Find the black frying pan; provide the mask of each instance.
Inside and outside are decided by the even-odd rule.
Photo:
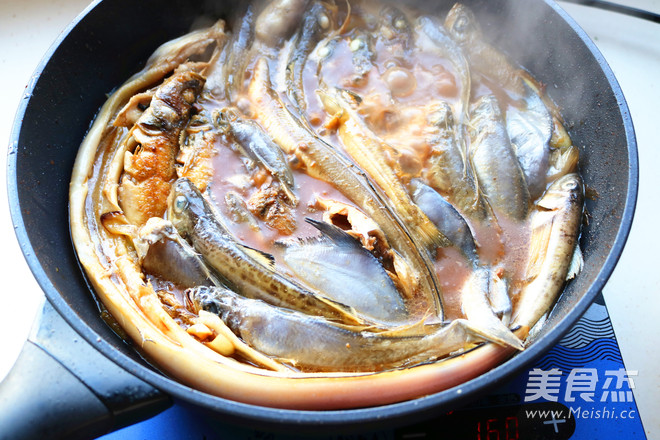
[[[585,259],[585,269],[567,287],[542,331],[528,349],[486,374],[457,387],[416,400],[377,407],[337,411],[304,411],[282,410],[247,405],[204,394],[167,378],[146,362],[100,318],[99,309],[81,271],[70,240],[68,224],[68,186],[76,153],[93,117],[109,93],[139,68],[158,45],[188,31],[201,16],[219,18],[236,5],[231,1],[115,0],[95,2],[69,29],[45,57],[17,112],[8,159],[8,185],[12,216],[20,245],[34,274],[56,312],[46,305],[40,332],[28,342],[14,370],[0,388],[0,436],[97,435],[155,413],[168,405],[171,398],[217,415],[228,422],[246,423],[266,429],[349,429],[410,423],[456,407],[512,376],[554,345],[582,314],[607,281],[621,253],[631,225],[638,185],[637,153],[632,122],[622,93],[608,65],[582,30],[550,0],[464,0],[477,14],[486,34],[545,85],[551,98],[561,107],[573,141],[581,150],[581,170],[586,184],[598,194],[598,199],[586,201],[590,219],[580,239]],[[420,6],[444,15],[453,2],[437,1]],[[72,341],[68,347],[58,343],[67,338]],[[44,372],[45,365],[51,365],[54,372]],[[60,315],[76,333],[62,323]]]

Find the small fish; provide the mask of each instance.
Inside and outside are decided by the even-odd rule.
[[[464,320],[456,320],[428,335],[406,336],[393,336],[372,332],[365,328],[340,326],[320,317],[314,317],[301,313],[274,307],[262,301],[244,298],[227,289],[210,287],[197,287],[186,291],[186,295],[193,309],[218,314],[228,327],[249,345],[264,354],[290,362],[296,367],[316,371],[373,371],[410,365],[431,359],[443,357],[468,345],[472,340],[472,334]]]
[[[553,120],[550,112],[537,92],[525,83],[524,88],[523,106],[512,105],[508,107],[506,114],[506,127],[517,157],[526,179],[532,201],[538,198],[546,189],[550,155],[550,142],[553,131]]]
[[[326,4],[320,1],[314,1],[308,11],[305,12],[298,32],[294,38],[293,47],[289,56],[286,67],[286,79],[285,79],[287,94],[292,102],[297,108],[299,114],[303,116],[306,114],[307,104],[304,94],[303,79],[303,71],[309,55],[324,34],[329,32],[332,28],[332,15]]]
[[[226,98],[234,102],[239,92],[241,92],[244,84],[245,75],[250,57],[248,56],[254,43],[255,33],[254,26],[255,18],[252,4],[248,4],[242,14],[240,13],[235,17],[233,29],[235,30],[230,40],[227,44],[227,54],[224,55],[223,74],[225,81],[224,93]]]
[[[451,36],[465,52],[473,70],[486,77],[493,80],[507,91],[510,91],[521,97],[524,93],[523,83],[520,69],[514,67],[503,53],[493,46],[486,42],[476,18],[471,10],[460,3],[456,3],[449,12],[445,21],[445,27]]]
[[[513,312],[513,323],[531,328],[543,315],[547,313],[555,302],[569,276],[575,276],[570,272],[578,244],[580,222],[582,217],[584,198],[584,187],[579,174],[570,173],[554,181],[545,193],[537,202],[534,210],[531,215],[531,235],[528,267],[525,276],[525,282]]]
[[[229,287],[234,288],[246,297],[261,299],[277,306],[303,310],[311,314],[327,317],[341,322],[356,323],[362,322],[350,308],[313,292],[275,272],[273,256],[245,246],[236,241],[218,219],[213,210],[196,187],[186,178],[176,180],[169,199],[168,217],[181,236],[190,241],[195,249],[215,271],[226,279]]]
[[[166,209],[166,199],[176,175],[175,161],[179,146],[179,137],[191,117],[192,107],[204,85],[205,79],[195,71],[183,69],[167,79],[159,86],[151,100],[150,106],[144,111],[126,137],[127,141],[132,144],[124,156],[124,174],[121,180],[118,192],[120,205],[129,221],[138,226],[144,225],[149,218],[162,216]]]
[[[496,211],[516,220],[522,220],[527,216],[529,209],[530,197],[526,182],[507,133],[503,117],[497,99],[492,95],[484,95],[474,104],[471,114],[471,120],[469,157],[478,179],[479,187],[490,204]]]
[[[391,164],[388,155],[392,149],[380,139],[369,129],[353,106],[357,101],[355,96],[349,92],[338,88],[322,89],[317,91],[327,113],[338,116],[340,124],[338,130],[338,135],[342,142],[345,152],[363,169],[388,197],[392,208],[409,228],[411,232],[426,248],[434,250],[435,248],[449,245],[449,241],[410,198],[407,190],[399,178],[395,164]]]
[[[323,291],[329,298],[352,307],[359,313],[373,319],[374,321],[389,324],[403,324],[410,319],[404,302],[391,279],[380,262],[355,239],[339,228],[333,225],[309,219],[305,220],[318,229],[323,235],[302,240],[291,240],[281,243],[285,246],[284,261],[299,278],[311,286]]]
[[[523,350],[523,343],[496,315],[488,299],[492,275],[490,269],[485,267],[480,267],[475,269],[463,288],[461,298],[463,310],[473,331],[485,338],[501,345],[509,346],[518,350]]]
[[[294,115],[284,105],[270,82],[268,64],[262,57],[256,64],[248,92],[250,98],[255,105],[257,120],[276,143],[287,153],[295,156],[311,177],[330,183],[359,207],[381,228],[393,250],[401,255],[409,267],[413,288],[413,296],[406,299],[418,306],[415,310],[410,309],[411,316],[419,317],[426,316],[441,323],[443,313],[437,278],[433,265],[427,253],[412,238],[406,227],[386,205],[384,197],[353,164],[313,133],[304,127]]]
[[[233,139],[239,144],[246,155],[260,164],[272,175],[280,182],[282,189],[293,206],[297,205],[298,199],[293,191],[295,187],[293,172],[290,167],[286,157],[284,153],[278,145],[267,135],[257,122],[240,117],[236,111],[226,110],[222,112],[225,116],[224,121],[228,127]]]
[[[443,28],[442,24],[437,22],[429,17],[424,16],[417,19],[418,36],[418,40],[417,44],[423,49],[431,50],[437,52],[444,58],[448,59],[454,69],[456,75],[460,82],[459,93],[460,98],[457,106],[456,117],[459,141],[463,145],[462,128],[468,118],[471,90],[471,79],[470,66],[463,51]],[[420,38],[422,35],[427,37],[431,44],[430,46]]]
[[[424,16],[417,19],[417,46],[423,51],[427,50],[437,53],[451,63],[458,86],[459,99],[456,105],[452,126],[454,143],[463,160],[462,176],[453,182],[465,181],[469,183],[472,178],[468,153],[468,144],[465,132],[465,126],[468,121],[472,87],[471,68],[463,51],[451,37],[440,23],[430,17]],[[471,211],[484,209],[478,206],[481,203],[476,197]],[[484,212],[478,212],[480,219]],[[453,162],[450,166],[456,165]]]
[[[445,102],[439,102],[433,106],[427,118],[430,127],[428,141],[431,146],[431,154],[427,163],[427,170],[424,176],[430,186],[436,190],[462,213],[472,220],[485,220],[487,212],[483,202],[477,191],[476,181],[471,169],[467,168],[463,151],[456,139],[456,125],[451,106]]]
[[[479,259],[472,233],[466,221],[460,213],[436,191],[417,179],[413,179],[410,184],[412,199],[453,245],[460,249],[472,264],[476,265]]]
[[[351,34],[351,39],[349,43],[349,48],[352,53],[352,61],[354,72],[353,78],[352,79],[355,84],[360,84],[373,68],[376,55],[373,49],[373,43],[371,34],[357,30]]]
[[[324,83],[322,67],[332,57],[342,37],[330,35],[323,40],[318,43],[316,48],[313,53],[316,60],[316,75],[318,79],[319,83]]]

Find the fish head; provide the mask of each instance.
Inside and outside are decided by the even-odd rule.
[[[331,88],[321,87],[316,92],[322,104],[324,109],[329,115],[336,116],[341,118],[342,114],[342,106],[335,88]]]
[[[564,208],[568,204],[576,203],[581,205],[584,197],[584,186],[578,173],[570,173],[563,176],[552,183],[541,198],[537,203],[538,206],[547,210],[555,210]]]
[[[498,99],[493,95],[484,95],[477,100],[472,106],[470,113],[470,130],[477,132],[483,131],[486,127],[492,125],[494,120],[495,121],[503,119],[501,108],[500,110]]]
[[[198,286],[184,290],[184,297],[187,307],[196,314],[201,310],[218,315],[223,319],[223,315],[229,311],[233,306],[234,301],[236,294],[228,289],[216,286]]]
[[[478,25],[473,13],[468,8],[458,2],[452,7],[447,16],[445,22],[445,27],[455,41],[461,44],[469,43],[472,39],[476,38],[479,31]]]
[[[168,132],[180,127],[187,122],[188,118],[184,116],[189,114],[193,105],[201,91],[205,83],[205,78],[198,73],[191,70],[187,70],[174,75],[163,84],[156,93],[152,100],[150,105],[151,111],[146,113],[144,120],[140,121],[141,126],[144,126],[147,130]]]
[[[192,230],[199,219],[205,216],[211,215],[210,210],[199,190],[188,178],[179,178],[172,186],[168,201],[167,217],[177,230],[181,236],[185,238],[188,234]]]
[[[427,116],[427,121],[430,125],[447,129],[451,129],[454,125],[454,118],[452,109],[449,103],[443,101],[435,103],[430,107],[429,112]]]
[[[407,39],[411,32],[411,26],[409,21],[405,14],[399,9],[391,5],[385,5],[380,12],[380,23],[379,34],[386,40]]]
[[[226,134],[230,133],[231,123],[233,123],[239,119],[239,109],[232,107],[225,107],[219,110],[215,110],[213,114],[213,118],[214,128],[216,128],[220,134],[226,135]]]

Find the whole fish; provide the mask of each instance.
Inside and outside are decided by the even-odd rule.
[[[474,265],[478,264],[479,259],[473,235],[466,221],[458,211],[436,191],[417,179],[413,179],[410,184],[412,198],[414,202],[428,217],[451,243],[462,251],[469,261]]]
[[[466,346],[471,340],[471,333],[460,319],[425,336],[400,336],[375,333],[359,327],[348,327],[335,324],[325,319],[275,307],[262,301],[244,298],[227,289],[210,287],[197,287],[186,291],[186,295],[194,310],[205,310],[219,315],[231,330],[253,348],[267,355],[289,362],[295,367],[318,371],[372,371],[409,365],[430,359],[443,357]]]
[[[253,4],[248,4],[242,14],[240,12],[235,18],[233,24],[234,31],[230,40],[227,44],[227,54],[224,55],[223,74],[225,81],[225,97],[234,103],[238,94],[242,89],[244,84],[246,70],[250,59],[248,55],[253,45],[255,36],[254,23],[255,21]]]
[[[388,197],[392,208],[409,228],[412,234],[427,248],[433,250],[437,247],[449,245],[449,242],[427,216],[411,199],[407,190],[399,178],[395,164],[390,163],[388,152],[392,150],[368,128],[352,104],[355,102],[355,97],[345,90],[334,88],[330,89],[321,89],[317,91],[327,113],[338,117],[339,121],[338,135],[342,142],[345,152],[363,169]]]
[[[463,51],[451,37],[440,23],[427,16],[423,16],[417,20],[418,38],[417,45],[422,51],[427,50],[439,53],[442,57],[447,59],[451,64],[460,83],[459,90],[459,100],[456,112],[457,132],[459,144],[463,146],[464,142],[462,133],[463,127],[468,118],[471,90],[471,79],[470,66]],[[429,44],[421,37],[425,36],[431,44]],[[460,150],[464,154],[464,150]]]
[[[324,2],[318,1],[314,1],[310,7],[305,13],[302,19],[302,23],[293,41],[293,47],[289,56],[286,67],[286,79],[285,79],[287,94],[292,103],[296,106],[299,113],[303,118],[306,113],[307,105],[304,94],[303,77],[303,71],[307,60],[310,54],[325,33],[328,33],[332,28],[332,14],[328,7]]]
[[[478,22],[472,11],[464,5],[456,3],[449,12],[445,21],[445,27],[451,36],[466,53],[472,70],[476,71],[487,78],[492,79],[495,83],[519,96],[524,95],[524,88],[520,69],[514,67],[503,53],[485,40]]]
[[[429,185],[442,195],[464,215],[471,219],[480,221],[485,219],[487,212],[482,199],[478,195],[475,179],[471,169],[467,167],[462,146],[456,141],[456,125],[451,106],[445,102],[439,102],[433,106],[427,117],[429,126],[428,137],[428,142],[431,147],[431,154],[427,161],[426,171],[424,176]]]
[[[524,175],[521,169],[507,133],[503,117],[497,99],[492,95],[484,95],[474,104],[471,114],[471,120],[469,157],[477,177],[479,186],[484,196],[496,211],[516,220],[521,220],[526,217],[529,209],[530,197]]]
[[[354,238],[336,226],[307,218],[307,222],[316,227],[323,235],[305,239],[291,240],[281,243],[285,246],[284,261],[297,276],[309,285],[323,291],[325,295],[341,303],[349,305],[359,313],[375,321],[391,325],[407,323],[409,319],[405,304],[391,279],[380,262]]]
[[[570,173],[553,182],[543,196],[539,199],[531,216],[531,233],[529,259],[523,286],[513,311],[513,323],[531,328],[543,315],[547,313],[555,302],[570,274],[571,266],[575,253],[579,251],[578,239],[584,200],[584,187],[579,174]]]
[[[130,222],[139,226],[144,225],[149,218],[162,216],[166,209],[166,200],[173,182],[176,178],[175,162],[179,146],[179,137],[191,117],[192,107],[201,91],[205,81],[203,77],[193,70],[183,69],[167,79],[159,86],[151,100],[150,105],[139,118],[126,138],[130,145],[124,157],[124,173],[118,190],[119,204]]]
[[[284,105],[278,95],[274,90],[270,81],[267,61],[262,58],[256,64],[248,92],[249,96],[253,103],[257,119],[274,141],[288,154],[295,155],[307,174],[315,178],[331,184],[358,206],[379,225],[395,252],[399,253],[409,266],[410,282],[414,287],[412,297],[405,299],[412,317],[428,316],[436,321],[442,321],[442,307],[438,284],[434,268],[425,250],[417,245],[397,215],[387,208],[382,195],[356,167],[333,148],[303,126],[299,121]]]
[[[197,188],[188,179],[182,178],[175,182],[169,199],[168,218],[182,237],[190,241],[194,248],[216,272],[226,279],[229,287],[236,289],[242,295],[252,298],[262,299],[276,306],[292,308],[343,322],[354,323],[362,322],[350,308],[322,296],[286,278],[274,270],[272,256],[242,245],[235,240],[220,221]]]
[[[240,146],[247,156],[263,166],[272,175],[279,181],[284,192],[293,206],[297,205],[298,199],[294,192],[295,185],[293,174],[286,157],[284,153],[281,149],[263,130],[258,123],[253,120],[243,118],[238,115],[237,111],[225,110],[223,112],[224,117],[222,122],[228,127],[228,130],[233,138]]]
[[[531,199],[534,200],[540,196],[546,188],[547,173],[549,168],[550,152],[550,142],[553,131],[553,120],[550,112],[537,92],[525,83],[523,102],[521,106],[515,105],[509,106],[506,113],[506,127],[517,157],[527,182]]]

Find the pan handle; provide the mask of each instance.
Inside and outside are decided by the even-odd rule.
[[[17,361],[8,375],[0,385],[0,439],[49,439],[54,438],[81,439],[94,438],[156,415],[171,405],[170,397],[127,372],[104,356],[78,335],[50,305],[46,300],[33,326],[32,334],[25,343]]]

